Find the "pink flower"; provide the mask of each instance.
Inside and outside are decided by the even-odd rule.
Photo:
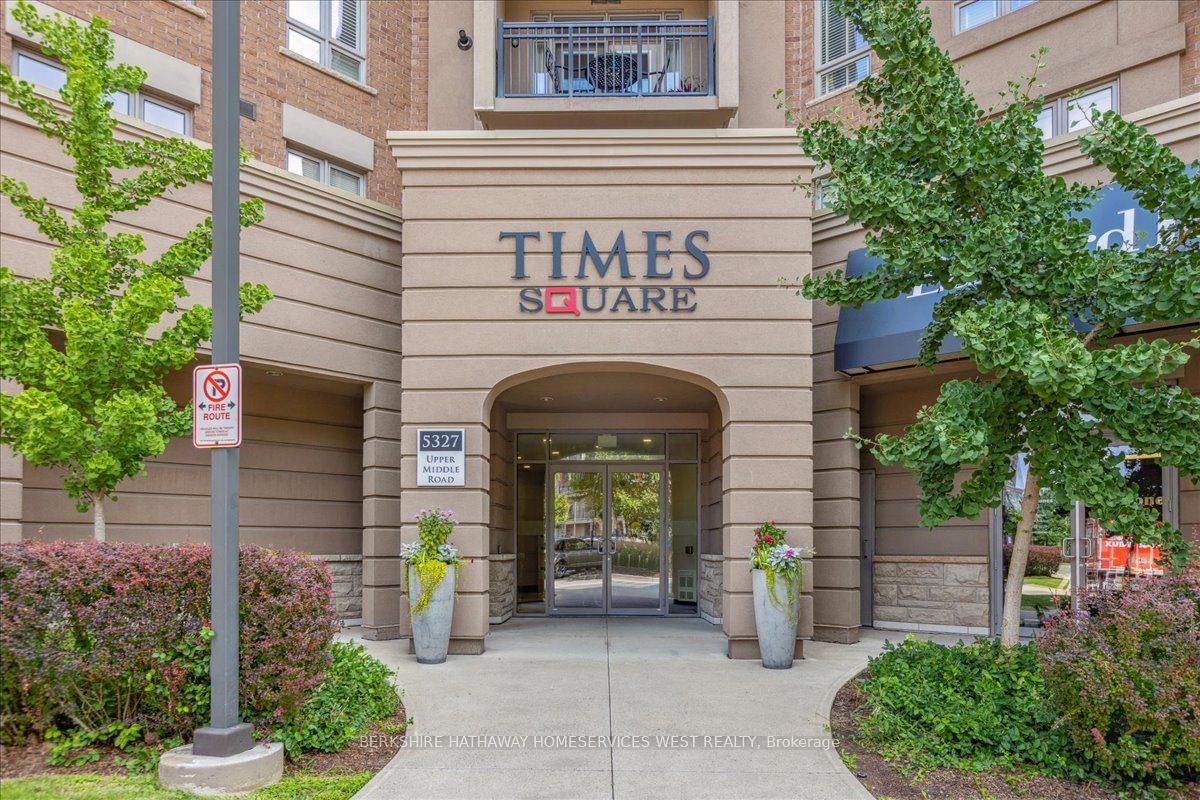
[[[1104,744],[1104,736],[1098,728],[1092,727],[1090,732],[1097,744]]]

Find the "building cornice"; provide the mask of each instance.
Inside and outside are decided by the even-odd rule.
[[[260,198],[272,204],[339,222],[399,241],[401,237],[402,216],[398,209],[306,179],[256,159],[251,159],[241,170],[242,192]],[[118,121],[117,132],[127,136],[159,139],[167,137],[163,130],[122,114],[114,114]],[[5,98],[0,100],[0,120],[33,128],[33,122],[18,108]],[[62,111],[67,109],[56,92],[38,89],[38,93],[50,100]],[[209,143],[181,136],[204,148],[211,148]]]
[[[479,167],[509,169],[559,169],[708,167],[771,168],[800,172],[811,169],[812,161],[801,152],[793,130],[789,128],[763,129],[687,129],[435,131],[388,131],[387,139],[401,171],[452,169]]]
[[[1126,119],[1144,127],[1161,143],[1169,147],[1191,140],[1196,140],[1200,134],[1200,93],[1196,93],[1126,115]],[[1050,175],[1060,175],[1094,166],[1093,162],[1079,150],[1078,140],[1086,130],[1071,133],[1046,140],[1043,155],[1044,171]],[[846,219],[828,212],[817,212],[813,218],[813,243],[823,242],[861,230],[861,225],[848,223]]]

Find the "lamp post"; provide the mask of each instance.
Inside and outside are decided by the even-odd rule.
[[[212,363],[233,364],[239,362],[239,285],[240,281],[239,168],[239,61],[240,51],[239,2],[219,0],[213,4],[213,47],[212,296]],[[210,654],[211,704],[210,724],[194,732],[193,753],[205,756],[229,756],[249,750],[254,744],[251,725],[239,721],[239,574],[239,447],[215,447],[211,452],[211,625],[214,632]]]

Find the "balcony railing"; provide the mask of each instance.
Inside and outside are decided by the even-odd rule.
[[[496,65],[498,98],[559,97],[705,96],[714,94],[713,19],[706,20],[555,22],[498,22]]]

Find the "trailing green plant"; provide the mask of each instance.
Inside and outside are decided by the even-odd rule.
[[[793,547],[786,542],[787,531],[779,528],[773,520],[755,528],[755,536],[750,555],[751,569],[763,570],[769,600],[773,605],[788,612],[790,619],[794,619],[796,612],[796,597],[802,586],[803,578],[803,559],[812,557],[814,551],[810,548]],[[777,586],[781,580],[785,586],[786,601],[778,596]]]
[[[456,569],[461,560],[457,548],[447,542],[457,523],[454,510],[446,511],[435,507],[421,510],[416,516],[418,527],[418,540],[402,545],[401,556],[416,572],[420,585],[420,595],[411,602],[411,612],[416,615],[426,609],[434,591],[445,577],[448,567]]]
[[[282,743],[288,756],[293,758],[306,751],[335,752],[366,732],[371,723],[383,720],[395,713],[399,702],[392,670],[371,656],[363,646],[354,642],[334,642],[331,646],[332,661],[321,682],[305,701],[293,719],[271,730],[271,739]]]
[[[113,62],[114,43],[106,21],[96,16],[86,25],[58,14],[43,18],[24,0],[9,6],[14,19],[66,68],[65,84],[59,93],[66,110],[0,64],[0,90],[47,137],[60,143],[71,165],[78,204],[62,213],[51,200],[35,195],[24,182],[0,175],[0,192],[52,245],[48,277],[19,277],[0,265],[0,379],[12,380],[20,391],[0,391],[0,443],[14,448],[29,464],[60,470],[64,488],[81,512],[92,509],[94,538],[105,538],[105,504],[121,481],[143,473],[145,459],[161,455],[170,439],[190,433],[191,408],[179,408],[162,384],[164,377],[194,361],[199,345],[211,338],[212,309],[199,303],[183,307],[187,281],[212,255],[212,220],[207,218],[152,260],[142,260],[146,244],[141,234],[108,229],[119,216],[140,209],[171,190],[204,180],[211,174],[212,151],[188,139],[116,137],[111,97],[115,91],[133,95],[147,76],[141,68]],[[243,283],[238,291],[241,315],[258,312],[272,295],[263,284]],[[262,200],[243,201],[238,217],[243,227],[262,221]]]

